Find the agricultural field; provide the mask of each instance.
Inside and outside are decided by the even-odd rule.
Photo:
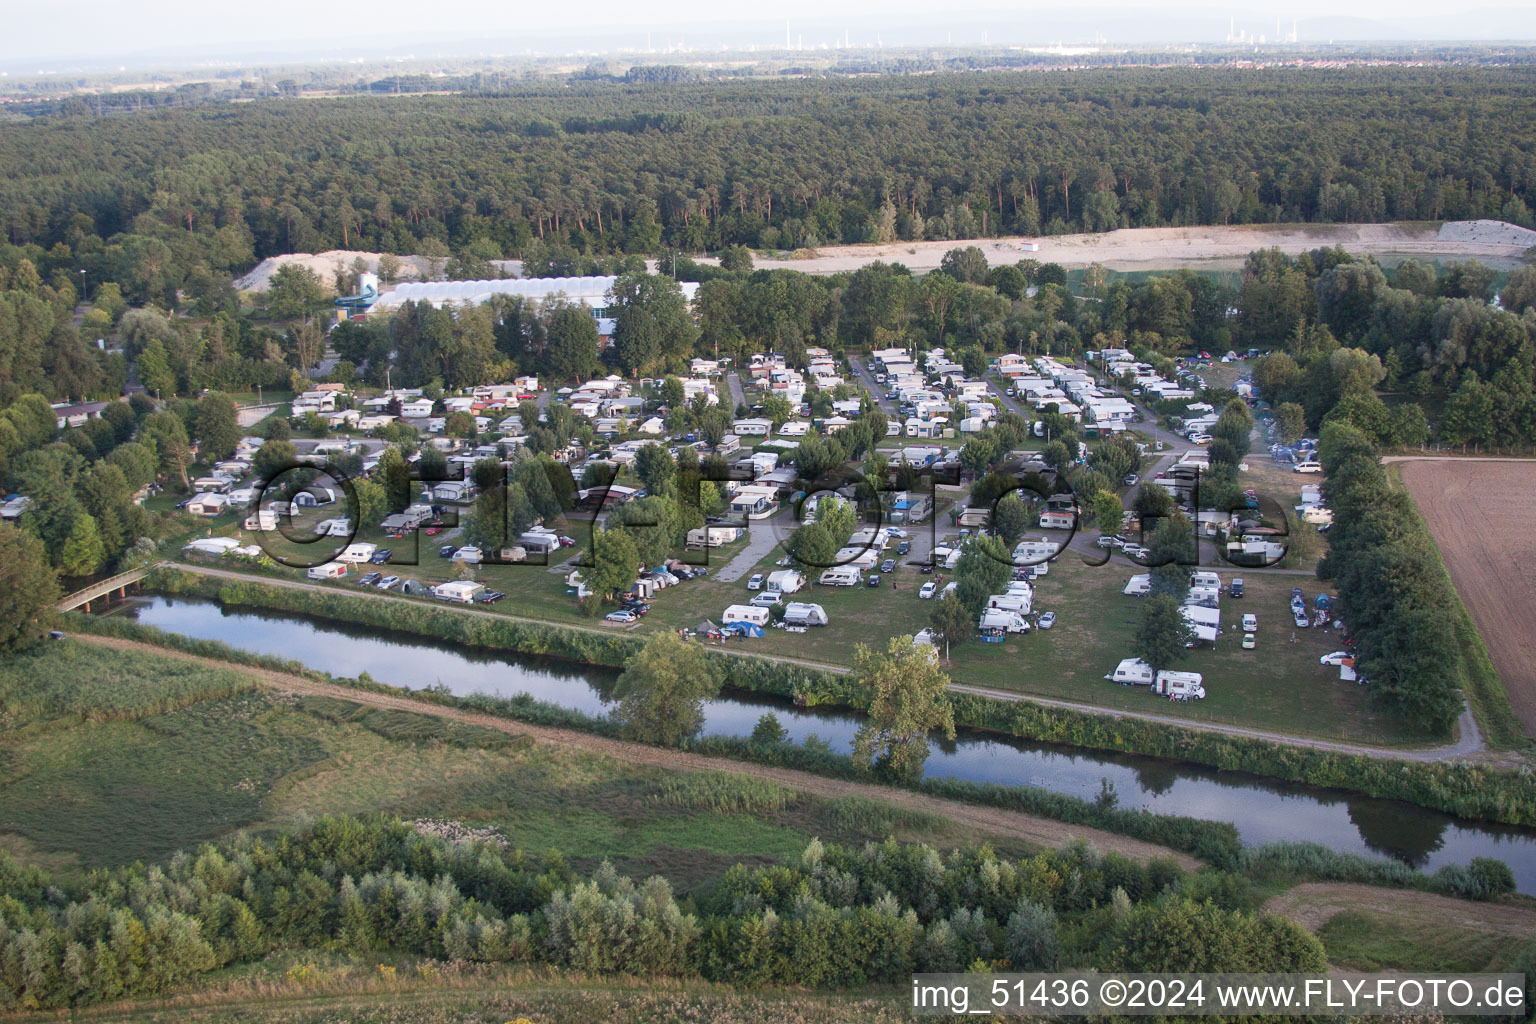
[[[1406,459],[1395,465],[1438,546],[1454,586],[1475,623],[1512,706],[1527,734],[1536,732],[1536,637],[1531,628],[1536,619],[1536,535],[1531,528],[1531,495],[1536,487],[1536,461],[1428,460]]]

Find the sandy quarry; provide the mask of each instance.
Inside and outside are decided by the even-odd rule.
[[[1476,258],[1497,266],[1513,266],[1536,242],[1536,232],[1499,221],[1484,220],[1428,224],[1303,225],[1125,229],[1101,234],[1078,234],[1028,239],[1022,237],[822,247],[806,258],[755,259],[754,266],[761,269],[793,269],[820,275],[854,270],[876,260],[900,262],[918,273],[935,269],[949,249],[972,245],[981,248],[993,265],[1030,258],[1076,268],[1096,262],[1113,271],[1165,270],[1194,265],[1207,269],[1235,269],[1256,249],[1277,247],[1292,255],[1323,246],[1341,245],[1350,252],[1390,258],[1453,259]],[[334,250],[317,254],[292,254],[266,259],[234,284],[241,291],[263,291],[279,265],[298,262],[315,272],[329,289],[337,264],[348,266],[360,256],[375,270],[380,254]],[[403,255],[400,280],[420,279],[428,269],[425,257]],[[498,261],[509,275],[521,273],[520,261]],[[1038,243],[1038,252],[1023,249],[1024,242]],[[697,262],[714,263],[714,258],[700,258]]]
[[[946,251],[959,246],[977,245],[994,265],[1029,258],[1078,268],[1096,262],[1108,269],[1122,271],[1174,269],[1196,263],[1207,269],[1237,268],[1253,250],[1276,247],[1292,255],[1323,246],[1341,245],[1350,252],[1383,256],[1454,259],[1476,258],[1493,263],[1517,261],[1526,250],[1536,245],[1536,232],[1498,221],[1467,221],[1440,225],[1408,224],[1309,225],[1123,229],[1102,234],[1078,234],[1050,237],[921,242],[819,248],[815,257],[781,260],[755,259],[754,267],[797,269],[813,273],[835,273],[855,269],[874,260],[897,261],[918,272],[936,269]],[[1026,241],[1038,244],[1039,251],[1025,251],[1021,245]]]

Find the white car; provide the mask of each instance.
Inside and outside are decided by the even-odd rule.
[[[937,591],[937,583],[930,581],[923,584],[918,593],[919,599],[932,599],[935,595]]]
[[[1341,665],[1345,659],[1353,657],[1353,655],[1346,651],[1336,651],[1320,657],[1319,661],[1321,665],[1331,665],[1336,666]]]
[[[1149,550],[1140,544],[1124,544],[1121,550],[1126,557],[1133,558],[1145,558],[1149,554]]]
[[[751,576],[747,583],[747,590],[760,590],[763,585],[764,579],[763,574],[759,573]]]
[[[1320,474],[1322,471],[1321,465],[1316,462],[1302,462],[1293,465],[1293,472],[1304,474]]]
[[[913,636],[914,644],[925,645],[934,645],[934,635],[932,630],[928,628],[924,628]]]
[[[1056,619],[1054,612],[1047,611],[1041,616],[1038,623],[1039,628],[1043,630],[1049,630],[1054,626]]]
[[[1243,615],[1242,622],[1242,628],[1245,633],[1255,632],[1258,628],[1256,615],[1251,613]]]
[[[636,617],[634,613],[626,610],[619,610],[610,613],[605,616],[606,621],[618,623],[632,623],[636,621]]]
[[[902,528],[896,527],[888,527],[886,530],[888,536],[900,539],[904,539],[908,536],[907,532]]]
[[[777,592],[764,592],[756,595],[750,599],[749,604],[754,607],[771,607],[779,604],[781,600],[781,594]]]

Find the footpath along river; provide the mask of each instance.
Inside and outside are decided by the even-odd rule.
[[[1247,846],[1280,841],[1312,841],[1341,851],[1394,857],[1428,872],[1482,855],[1502,859],[1512,867],[1522,893],[1536,895],[1536,831],[1465,820],[1405,803],[1147,758],[1009,739],[962,729],[953,743],[934,739],[925,772],[928,776],[1037,787],[1086,799],[1097,797],[1104,779],[1113,785],[1121,807],[1234,823]],[[290,659],[341,678],[366,673],[379,682],[412,688],[440,685],[457,695],[527,693],[540,700],[593,715],[608,713],[616,671],[558,660],[461,649],[433,640],[289,614],[227,610],[208,600],[148,596],[116,604],[108,611],[172,633],[219,641],[247,651]],[[772,697],[730,690],[706,705],[704,735],[747,736],[763,713],[775,713],[791,739],[800,744],[813,734],[841,752],[849,752],[860,716],[844,710],[799,707]]]

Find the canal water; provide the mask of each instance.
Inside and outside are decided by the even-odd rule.
[[[1233,823],[1248,846],[1280,841],[1312,841],[1341,851],[1394,857],[1426,872],[1486,855],[1509,863],[1523,893],[1536,895],[1536,831],[1464,820],[1409,804],[1144,757],[1109,754],[961,730],[953,743],[934,739],[925,772],[928,776],[1037,787],[1090,800],[1099,795],[1102,779],[1112,783],[1122,807]],[[219,641],[244,650],[299,661],[316,670],[347,678],[366,673],[381,683],[412,688],[442,685],[455,694],[530,695],[542,701],[599,716],[611,710],[616,671],[557,660],[462,649],[432,640],[288,614],[225,609],[212,601],[152,596],[125,601],[111,611],[168,632]],[[797,744],[814,734],[840,752],[849,752],[860,718],[845,710],[795,707],[785,700],[730,690],[706,705],[704,735],[747,736],[761,715],[771,711]]]

